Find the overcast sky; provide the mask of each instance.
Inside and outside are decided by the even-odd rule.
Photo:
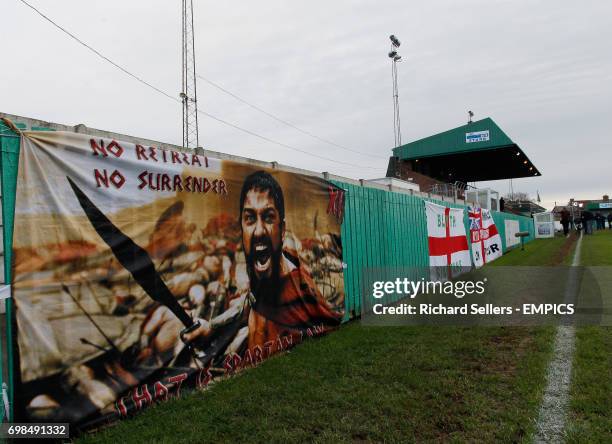
[[[597,198],[612,193],[612,1],[521,0],[367,1],[195,1],[197,73],[248,101],[313,134],[371,156],[355,154],[324,143],[275,121],[200,80],[198,84],[199,108],[229,122],[295,148],[356,165],[348,167],[272,144],[202,116],[200,120],[200,143],[209,149],[355,178],[384,177],[393,142],[393,118],[388,36],[393,33],[400,39],[403,62],[398,65],[403,143],[465,124],[468,109],[475,111],[475,119],[490,117],[524,150],[544,176],[514,180],[514,190],[540,194],[545,207],[574,198]],[[2,0],[0,7],[0,39],[3,49],[0,73],[0,111],[71,125],[77,124],[172,143],[181,144],[181,105],[141,84],[99,58],[50,25],[19,0]],[[181,88],[181,1],[129,1],[27,0],[37,8],[115,62],[177,98]],[[477,183],[508,193],[509,181]]]

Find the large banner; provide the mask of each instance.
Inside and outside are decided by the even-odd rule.
[[[451,208],[425,201],[430,265],[432,272],[436,274],[435,278],[444,278],[460,274],[471,267],[471,262],[465,228],[463,221],[464,210],[460,208]]]
[[[474,265],[478,268],[502,256],[502,242],[496,226],[489,210],[478,207],[469,207],[468,211],[470,222],[470,230],[472,254]]]
[[[22,135],[15,216],[14,245],[14,292],[18,332],[17,415],[34,422],[69,422],[81,428],[123,417],[150,404],[176,396],[189,387],[205,388],[212,380],[255,365],[270,356],[338,326],[344,311],[344,298],[341,231],[344,191],[321,179],[188,153],[66,132],[26,132]]]

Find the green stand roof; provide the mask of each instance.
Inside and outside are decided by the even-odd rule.
[[[490,117],[471,123],[394,148],[392,154],[402,160],[411,162],[413,170],[437,179],[448,182],[458,180],[465,182],[506,179],[542,175],[517,144],[510,139]]]

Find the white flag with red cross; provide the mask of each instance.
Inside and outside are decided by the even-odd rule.
[[[470,234],[472,254],[474,263],[477,268],[496,259],[502,255],[502,242],[496,226],[489,210],[476,207],[469,207],[468,211],[470,223]]]
[[[427,221],[430,264],[431,267],[446,267],[449,271],[449,277],[452,276],[451,269],[459,268],[463,269],[471,267],[471,261],[470,256],[464,223],[464,210],[460,208],[451,208],[425,201]]]

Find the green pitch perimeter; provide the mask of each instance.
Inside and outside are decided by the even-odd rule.
[[[568,442],[574,443],[587,442],[598,442],[603,443],[612,441],[612,327],[586,327],[577,329],[577,349],[574,362],[568,430]],[[581,254],[581,265],[604,266],[612,266],[612,230],[596,231],[593,236],[584,236]],[[612,270],[609,283],[612,288]]]
[[[529,442],[537,416],[552,348],[554,328],[363,327],[354,321],[329,336],[302,344],[289,353],[270,359],[259,366],[201,392],[155,406],[133,418],[93,434],[81,437],[80,442],[305,442],[377,442],[446,441],[466,442]],[[526,251],[514,250],[499,260],[500,265],[544,265],[563,262],[572,251],[572,239],[537,240],[526,246]],[[587,374],[583,384],[593,385]]]

